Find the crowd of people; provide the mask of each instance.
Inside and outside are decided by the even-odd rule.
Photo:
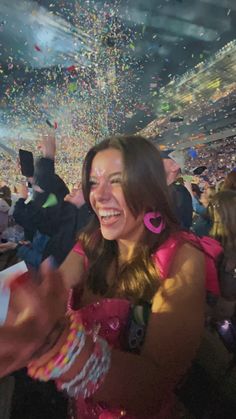
[[[204,144],[196,148],[194,158],[188,150],[184,150],[185,158],[185,172],[190,173],[198,166],[207,166],[204,175],[212,186],[224,178],[227,173],[234,169],[236,164],[235,145],[235,138],[222,139],[222,140]],[[82,167],[85,156],[88,151],[94,144],[94,140],[90,134],[83,131],[82,139],[60,137],[57,141],[57,153],[55,160],[56,171],[62,178],[71,190],[76,185],[77,180],[81,178]],[[15,153],[11,156],[6,150],[0,149],[0,160],[1,182],[4,182],[13,189],[20,182],[22,182],[22,177],[20,171],[16,171],[16,160],[19,148],[32,151],[35,157],[40,155],[40,150],[41,138],[37,141],[21,140],[9,140],[9,148]]]
[[[43,418],[65,418],[67,405],[69,417],[86,419],[145,418],[169,419],[177,417],[177,411],[186,409],[177,400],[176,389],[187,374],[196,356],[205,329],[227,324],[229,330],[235,327],[236,277],[236,174],[233,156],[235,150],[231,141],[225,139],[223,160],[217,143],[198,150],[198,156],[182,164],[171,150],[160,151],[152,142],[140,136],[113,136],[89,148],[85,158],[81,154],[76,174],[72,169],[76,166],[75,143],[57,144],[53,135],[47,135],[37,150],[33,177],[29,179],[33,190],[27,190],[26,182],[16,189],[13,206],[10,188],[6,187],[4,179],[0,192],[2,219],[0,252],[1,268],[6,268],[20,260],[26,261],[27,273],[9,278],[5,287],[11,294],[8,310],[1,316],[0,339],[0,376],[8,376],[26,367],[31,378],[42,382],[55,381],[57,389],[67,394],[66,399],[50,388],[50,394],[62,408],[59,414],[54,404],[54,413],[45,412]],[[18,418],[24,402],[23,393],[15,411],[13,397],[12,419]],[[196,166],[207,166],[201,174],[187,177],[180,171],[191,173]],[[32,414],[24,413],[24,419],[38,419],[37,412]],[[71,192],[66,184],[78,186]],[[231,350],[236,352],[236,343],[233,341]],[[35,386],[31,380],[27,392]],[[23,382],[28,380],[23,371]],[[42,383],[41,396],[46,385]],[[216,182],[223,179],[221,186]]]
[[[94,138],[83,130],[81,139],[75,138],[61,137],[57,137],[57,152],[55,159],[56,172],[62,177],[71,190],[81,177],[81,173],[83,161],[88,150],[94,143]],[[9,150],[12,151],[12,155],[6,150],[0,148],[0,158],[1,180],[7,184],[13,189],[17,184],[22,182],[23,178],[19,170],[16,170],[16,161],[18,158],[18,150],[21,149],[31,151],[36,158],[40,156],[41,152],[41,144],[42,136],[40,135],[37,141],[21,140],[9,139],[8,144]]]
[[[187,154],[186,164],[185,167],[187,172],[191,173],[193,169],[199,166],[205,166],[206,168],[203,174],[205,179],[209,182],[210,185],[216,185],[217,182],[225,178],[226,175],[233,170],[236,166],[236,158],[235,137],[229,138],[202,145],[200,148],[197,148],[196,153],[193,158],[191,155]]]

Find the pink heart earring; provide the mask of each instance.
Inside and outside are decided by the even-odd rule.
[[[165,227],[165,222],[162,217],[162,215],[158,212],[150,212],[146,213],[143,220],[144,220],[144,224],[148,230],[156,234],[160,234],[163,230]],[[160,225],[157,227],[154,226],[151,221],[160,218]]]

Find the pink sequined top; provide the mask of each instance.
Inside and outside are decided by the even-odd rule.
[[[106,340],[114,348],[122,349],[124,344],[123,339],[130,311],[130,303],[122,299],[104,299],[99,302],[85,306],[79,310],[84,325],[88,333],[93,332],[95,328],[100,331],[97,333]],[[180,246],[186,241],[195,244],[206,252],[206,288],[217,295],[219,290],[216,274],[214,267],[214,258],[221,252],[221,248],[216,242],[212,242],[211,239],[205,238],[205,243],[199,244],[199,239],[190,233],[182,232],[171,236],[158,250],[153,256],[155,262],[157,266],[162,279],[167,278],[175,255]],[[120,418],[131,419],[136,419],[122,408],[112,409],[104,404],[99,403],[94,403],[92,399],[78,399],[74,401],[74,409],[72,417],[76,419],[116,419]],[[172,417],[173,402],[174,398],[172,387],[166,396],[166,400],[163,400],[163,405],[161,411],[156,415],[151,417],[146,417],[146,419],[166,419]],[[84,257],[85,268],[88,268],[88,261],[80,244],[78,241],[73,250]]]

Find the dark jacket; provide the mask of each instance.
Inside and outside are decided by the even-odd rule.
[[[186,229],[190,229],[192,222],[193,210],[192,203],[192,199],[191,195],[185,186],[181,184],[174,183],[170,185],[169,184],[169,189],[171,204],[172,204],[174,213],[182,228]]]
[[[57,265],[61,264],[74,245],[76,240],[78,231],[86,225],[90,216],[87,205],[84,205],[79,209],[73,204],[64,201],[64,197],[69,191],[65,184],[58,176],[54,174],[54,163],[52,159],[43,158],[39,160],[35,170],[35,183],[44,190],[44,197],[42,193],[35,193],[33,197],[34,199],[26,205],[24,199],[19,199],[16,204],[13,216],[16,222],[24,228],[27,240],[32,241],[37,230],[42,234],[50,237],[43,251],[43,260],[49,256],[53,256]],[[55,195],[57,199],[56,204],[45,208],[42,206],[47,198],[51,193]]]
[[[34,191],[33,195],[33,199],[36,204],[40,207],[44,205],[48,198],[50,194],[53,194],[58,202],[59,203],[63,201],[65,196],[69,193],[69,190],[64,182],[55,172],[54,164],[54,160],[47,158],[42,157],[36,161],[34,173],[34,184],[40,187],[44,192],[38,192]]]
[[[37,230],[42,234],[50,237],[43,252],[43,259],[51,255],[54,257],[57,265],[61,264],[75,243],[78,231],[86,225],[90,217],[90,214],[86,205],[85,205],[78,209],[76,206],[68,202],[63,201],[59,204],[50,208],[40,208],[32,201],[27,204],[24,203],[24,199],[19,199],[16,204],[13,216],[16,222],[23,227],[26,233],[26,239],[32,241]]]

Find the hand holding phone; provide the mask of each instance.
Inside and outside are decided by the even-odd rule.
[[[18,192],[20,197],[24,199],[27,199],[28,197],[28,186],[27,188],[26,184],[23,183],[19,185]]]

